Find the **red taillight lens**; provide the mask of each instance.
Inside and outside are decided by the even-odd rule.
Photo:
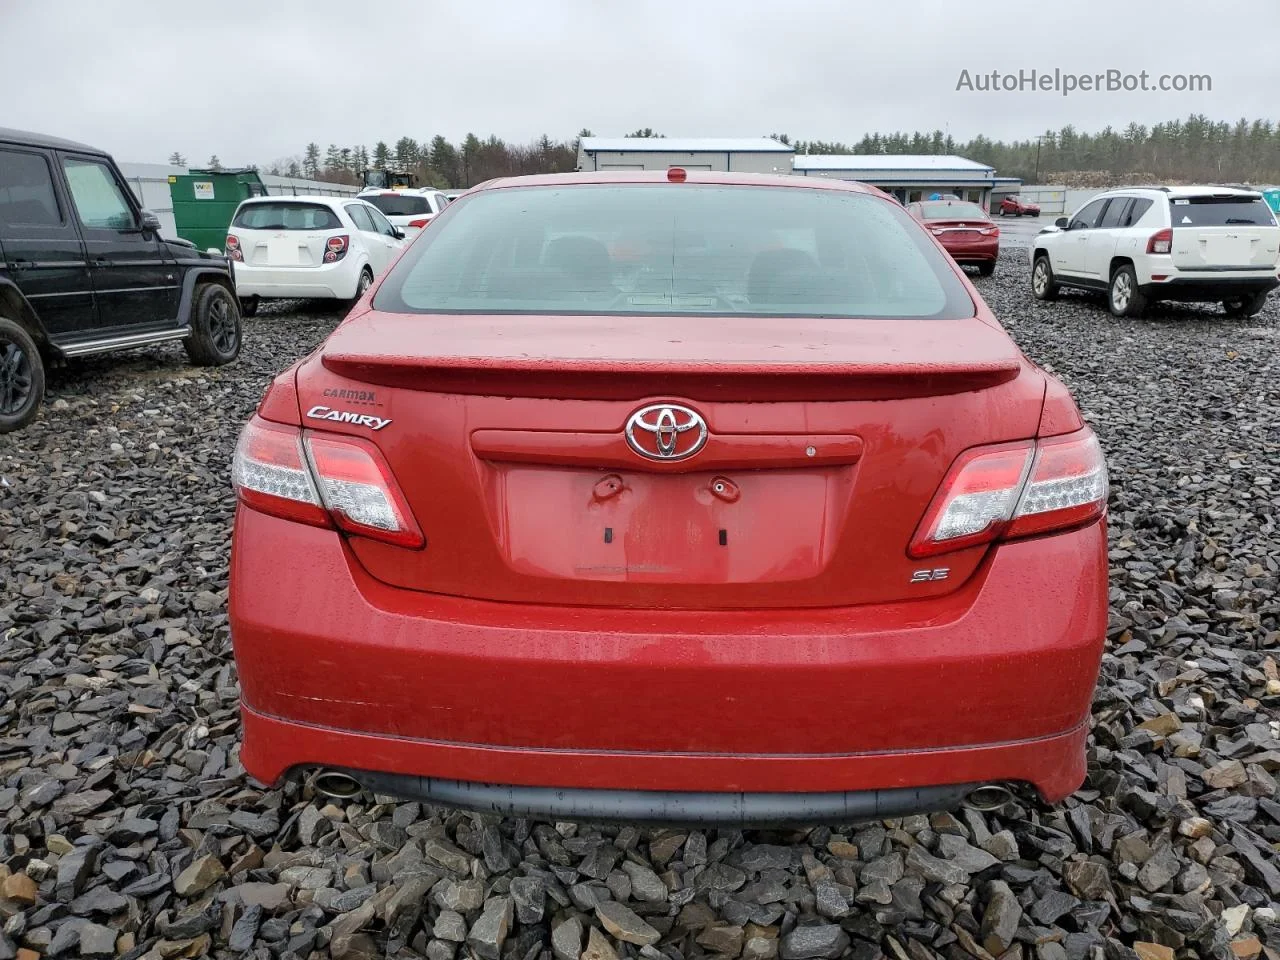
[[[346,532],[410,548],[422,547],[425,541],[380,451],[362,438],[305,432],[298,428],[271,423],[256,416],[244,427],[233,458],[232,481],[240,501],[257,510],[290,520],[325,527],[337,526]]]
[[[949,471],[929,508],[909,550],[912,557],[922,557],[988,542],[998,536],[1010,518],[1026,475],[1033,444],[1027,441],[994,448],[978,448],[961,454]]]
[[[232,482],[240,501],[260,511],[300,522],[321,526],[331,526],[305,458],[298,428],[271,423],[255,416],[242,431],[233,457]]]
[[[408,226],[421,229],[428,225],[431,219],[429,216],[424,218],[416,219],[409,221]]]
[[[347,235],[336,235],[328,238],[326,242],[326,248],[323,257],[324,262],[329,263],[336,262],[344,257],[349,247],[349,239]]]
[[[315,471],[322,500],[339,527],[348,532],[411,548],[422,547],[424,539],[382,455],[374,445],[358,438],[324,436],[308,431],[306,445]]]
[[[1109,481],[1102,452],[1093,432],[1087,429],[1064,437],[979,448],[964,452],[951,468],[929,508],[908,551],[911,556],[919,558],[1003,539],[1022,537],[1079,526],[1097,519],[1105,510]]]
[[[225,253],[228,258],[238,262],[243,262],[243,254],[240,247],[240,242],[238,237],[234,235],[228,234],[225,240]]]
[[[1151,236],[1147,246],[1147,254],[1170,254],[1173,236],[1171,228],[1164,228]]]
[[[992,226],[990,227],[983,228],[979,231],[982,235],[989,236],[999,236],[999,227]]]

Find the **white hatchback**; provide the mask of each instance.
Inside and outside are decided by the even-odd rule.
[[[227,233],[225,252],[233,264],[237,289],[245,313],[252,314],[261,298],[327,298],[343,300],[358,299],[397,256],[407,242],[402,233],[378,209],[357,198],[313,196],[303,197],[270,196],[247,199],[239,205]]]
[[[423,188],[406,188],[402,189],[369,189],[361,192],[358,197],[378,208],[388,219],[411,239],[450,203],[448,198],[443,191]]]
[[[1031,244],[1032,290],[1037,299],[1054,300],[1061,286],[1106,291],[1111,311],[1118,316],[1139,317],[1150,303],[1158,301],[1221,302],[1228,315],[1251,316],[1263,310],[1269,292],[1280,284],[1277,272],[1280,255],[1280,226],[1261,194],[1253,191],[1213,186],[1115,189],[1091,200],[1069,218],[1059,218],[1055,226],[1042,231]]]

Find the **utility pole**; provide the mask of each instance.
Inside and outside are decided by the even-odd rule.
[[[1037,137],[1037,145],[1035,167],[1035,171],[1033,179],[1035,184],[1039,186],[1039,177],[1040,155],[1042,142],[1046,135],[1041,135]]]

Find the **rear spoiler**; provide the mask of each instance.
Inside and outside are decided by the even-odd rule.
[[[795,363],[770,365],[673,363],[669,361],[602,361],[519,358],[413,357],[355,355],[325,352],[321,364],[332,373],[361,382],[399,388],[461,394],[574,399],[627,399],[656,394],[729,401],[879,400],[954,394],[996,386],[1018,377],[1024,363],[1018,358],[950,363]]]

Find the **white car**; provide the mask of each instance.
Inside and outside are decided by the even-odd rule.
[[[360,192],[359,198],[377,207],[393,224],[403,231],[408,238],[412,238],[436,216],[442,211],[449,201],[444,192],[433,189],[412,188],[408,189],[371,189]]]
[[[233,263],[236,285],[245,312],[252,316],[261,298],[324,298],[357,300],[396,257],[407,242],[402,231],[393,226],[378,209],[357,198],[316,196],[298,197],[272,196],[247,199],[240,204],[227,231],[225,254]]]
[[[1110,309],[1115,316],[1137,317],[1154,301],[1221,302],[1229,316],[1253,316],[1263,309],[1269,292],[1280,284],[1277,273],[1280,256],[1280,226],[1261,194],[1248,190],[1209,186],[1115,189],[1089,201],[1070,218],[1064,217],[1037,235],[1031,247],[1032,289],[1037,299],[1052,300],[1064,286],[1107,292]]]

